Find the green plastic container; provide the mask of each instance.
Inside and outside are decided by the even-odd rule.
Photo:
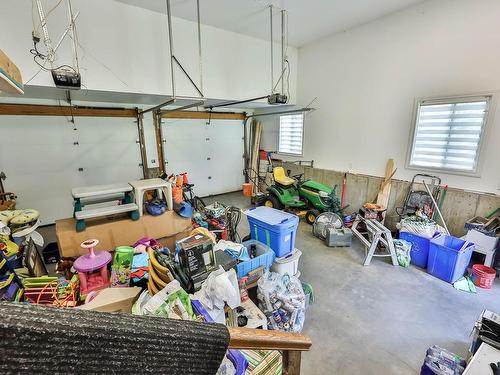
[[[128,287],[130,282],[130,276],[131,272],[134,253],[134,248],[129,246],[120,246],[115,249],[111,271],[111,287]]]

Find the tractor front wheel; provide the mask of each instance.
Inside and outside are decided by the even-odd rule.
[[[315,221],[317,217],[320,213],[319,211],[315,209],[311,209],[306,212],[305,218],[307,223],[311,225],[314,224]]]
[[[273,195],[269,195],[265,201],[264,204],[266,207],[274,208],[280,210],[284,207],[277,197]]]

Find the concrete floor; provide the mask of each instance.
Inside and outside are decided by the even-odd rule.
[[[303,253],[299,265],[301,279],[314,287],[315,302],[307,312],[304,333],[311,337],[313,344],[311,351],[303,354],[302,374],[418,374],[428,347],[436,344],[465,357],[470,341],[469,334],[477,317],[484,308],[500,312],[500,286],[497,280],[492,290],[480,290],[474,295],[456,290],[449,284],[431,276],[423,270],[413,266],[409,268],[394,267],[384,258],[374,258],[369,266],[363,266],[364,249],[356,238],[350,248],[329,248],[312,235],[312,227],[301,220],[295,245]],[[249,206],[248,200],[239,193],[233,193],[214,198],[221,202],[242,207]],[[248,226],[243,217],[240,232],[248,234]]]
[[[353,240],[353,246],[348,248],[328,248],[312,234],[312,227],[301,221],[298,231],[296,245],[302,252],[299,268],[302,280],[311,284],[314,288],[315,302],[307,312],[304,333],[311,337],[313,343],[312,350],[303,354],[302,374],[418,374],[427,348],[435,344],[466,357],[470,339],[469,334],[477,317],[484,308],[500,312],[500,287],[497,280],[492,290],[479,290],[475,295],[455,290],[451,285],[429,275],[425,271],[415,267],[405,268],[392,266],[385,258],[375,258],[369,266],[363,267],[364,249],[357,240]],[[242,208],[249,207],[249,201],[238,192],[205,199],[207,204],[215,200],[228,205],[234,205]],[[47,241],[54,237],[54,226],[40,229]],[[248,224],[243,216],[239,228],[241,235],[248,235]]]

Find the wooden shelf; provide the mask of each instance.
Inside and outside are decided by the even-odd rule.
[[[24,94],[24,87],[22,81],[22,77],[19,69],[1,49],[0,52],[0,91],[12,94]]]

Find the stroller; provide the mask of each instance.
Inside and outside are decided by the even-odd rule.
[[[434,208],[431,197],[426,190],[418,190],[418,184],[422,184],[422,180],[426,182],[430,190],[435,201],[438,202],[441,191],[440,187],[441,181],[440,177],[424,174],[416,174],[413,178],[409,187],[409,190],[405,198],[403,206],[396,208],[396,212],[399,216],[400,220],[405,217],[415,215],[418,210],[421,210],[428,218],[432,219],[434,212]]]

